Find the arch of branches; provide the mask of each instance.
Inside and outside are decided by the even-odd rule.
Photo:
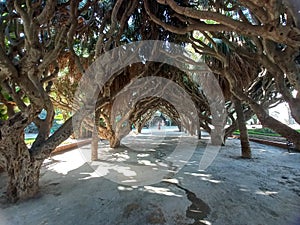
[[[225,138],[238,128],[241,132],[242,157],[250,158],[251,154],[246,130],[245,121],[253,115],[257,116],[261,123],[294,142],[296,148],[300,149],[300,133],[267,114],[267,109],[281,102],[286,101],[296,122],[300,124],[300,56],[299,52],[300,40],[299,17],[292,4],[298,1],[260,1],[256,0],[222,1],[206,0],[192,1],[158,0],[131,1],[119,0],[90,1],[83,0],[13,1],[0,2],[0,151],[0,165],[8,174],[7,196],[10,201],[15,201],[33,196],[39,189],[39,174],[43,162],[59,144],[75,132],[72,126],[72,116],[76,118],[87,129],[94,130],[92,124],[96,122],[98,135],[110,141],[112,146],[118,146],[120,139],[116,134],[111,122],[112,107],[118,93],[133,79],[138,77],[159,76],[172,80],[187,92],[196,106],[201,127],[210,133],[211,115],[208,100],[191,78],[183,72],[165,64],[150,62],[133,64],[119,71],[111,77],[99,94],[96,106],[96,121],[91,121],[83,116],[78,116],[77,112],[71,113],[72,106],[77,104],[80,111],[80,99],[73,96],[81,77],[92,62],[102,54],[121,45],[143,40],[159,40],[171,42],[184,46],[193,51],[196,57],[203,57],[218,81],[225,97],[227,115],[230,125],[225,131]],[[178,113],[170,103],[159,98],[144,98],[133,107],[129,120],[140,129],[157,108],[168,115],[181,127]],[[26,146],[24,138],[24,129],[32,122],[38,127],[38,135],[32,146]],[[63,111],[66,121],[57,131],[50,135],[56,109]],[[46,119],[38,117],[42,110],[46,111]]]

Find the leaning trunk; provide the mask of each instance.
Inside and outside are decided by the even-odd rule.
[[[237,123],[239,128],[240,134],[241,149],[242,153],[242,158],[251,158],[251,150],[249,142],[248,134],[243,109],[241,102],[239,99],[234,98],[233,101],[235,106],[235,110],[237,115]]]
[[[295,98],[288,102],[290,108],[291,114],[295,121],[299,124],[300,124],[300,96],[297,96],[297,98]]]
[[[294,144],[297,150],[300,150],[300,133],[288,126],[275,119],[269,115],[268,114],[260,105],[252,101],[250,105],[252,109],[256,114],[262,125],[271,129],[286,138]]]

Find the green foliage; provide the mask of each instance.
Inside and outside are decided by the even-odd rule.
[[[6,106],[5,105],[0,103],[0,120],[7,120],[8,119],[7,110]]]

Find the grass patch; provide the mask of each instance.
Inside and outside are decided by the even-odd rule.
[[[26,145],[32,145],[35,140],[35,138],[26,138],[25,141]],[[60,144],[61,145],[69,144],[73,143],[69,141],[65,141]]]
[[[25,141],[26,145],[31,145],[35,140],[35,138],[26,138]]]
[[[260,128],[256,129],[248,129],[248,134],[251,135],[259,135],[268,136],[277,137],[281,137],[281,135],[268,128]],[[241,134],[240,133],[239,130],[237,130],[232,134],[237,135]],[[300,130],[296,130],[299,132],[300,132]]]

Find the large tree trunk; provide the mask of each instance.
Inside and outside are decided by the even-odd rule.
[[[8,176],[7,193],[6,191],[7,198],[9,202],[14,202],[32,197],[38,193],[39,187],[39,182],[40,170],[43,160],[41,159],[37,160],[31,157],[25,143],[19,143],[21,142],[13,144],[15,145],[7,146],[12,148],[11,154],[8,157],[6,169]]]
[[[241,149],[242,153],[242,158],[251,158],[251,150],[249,142],[248,134],[246,124],[245,118],[242,105],[240,100],[236,98],[233,97],[233,101],[235,106],[235,110],[237,115],[237,123],[239,128],[240,134]]]
[[[136,130],[137,128],[137,133],[140,134],[141,134],[141,131],[143,127],[140,125],[138,126],[137,126]]]
[[[113,135],[109,140],[111,149],[112,148],[116,148],[120,146],[120,141],[118,137],[115,136],[117,135]]]
[[[43,161],[39,161],[29,162],[25,159],[20,161],[18,160],[14,160],[12,165],[9,166],[7,170],[8,176],[7,194],[8,201],[13,202],[20,200],[27,199],[36,195],[39,190],[39,183],[40,169]]]
[[[135,123],[136,133],[140,134],[143,127],[142,122],[137,122]]]

